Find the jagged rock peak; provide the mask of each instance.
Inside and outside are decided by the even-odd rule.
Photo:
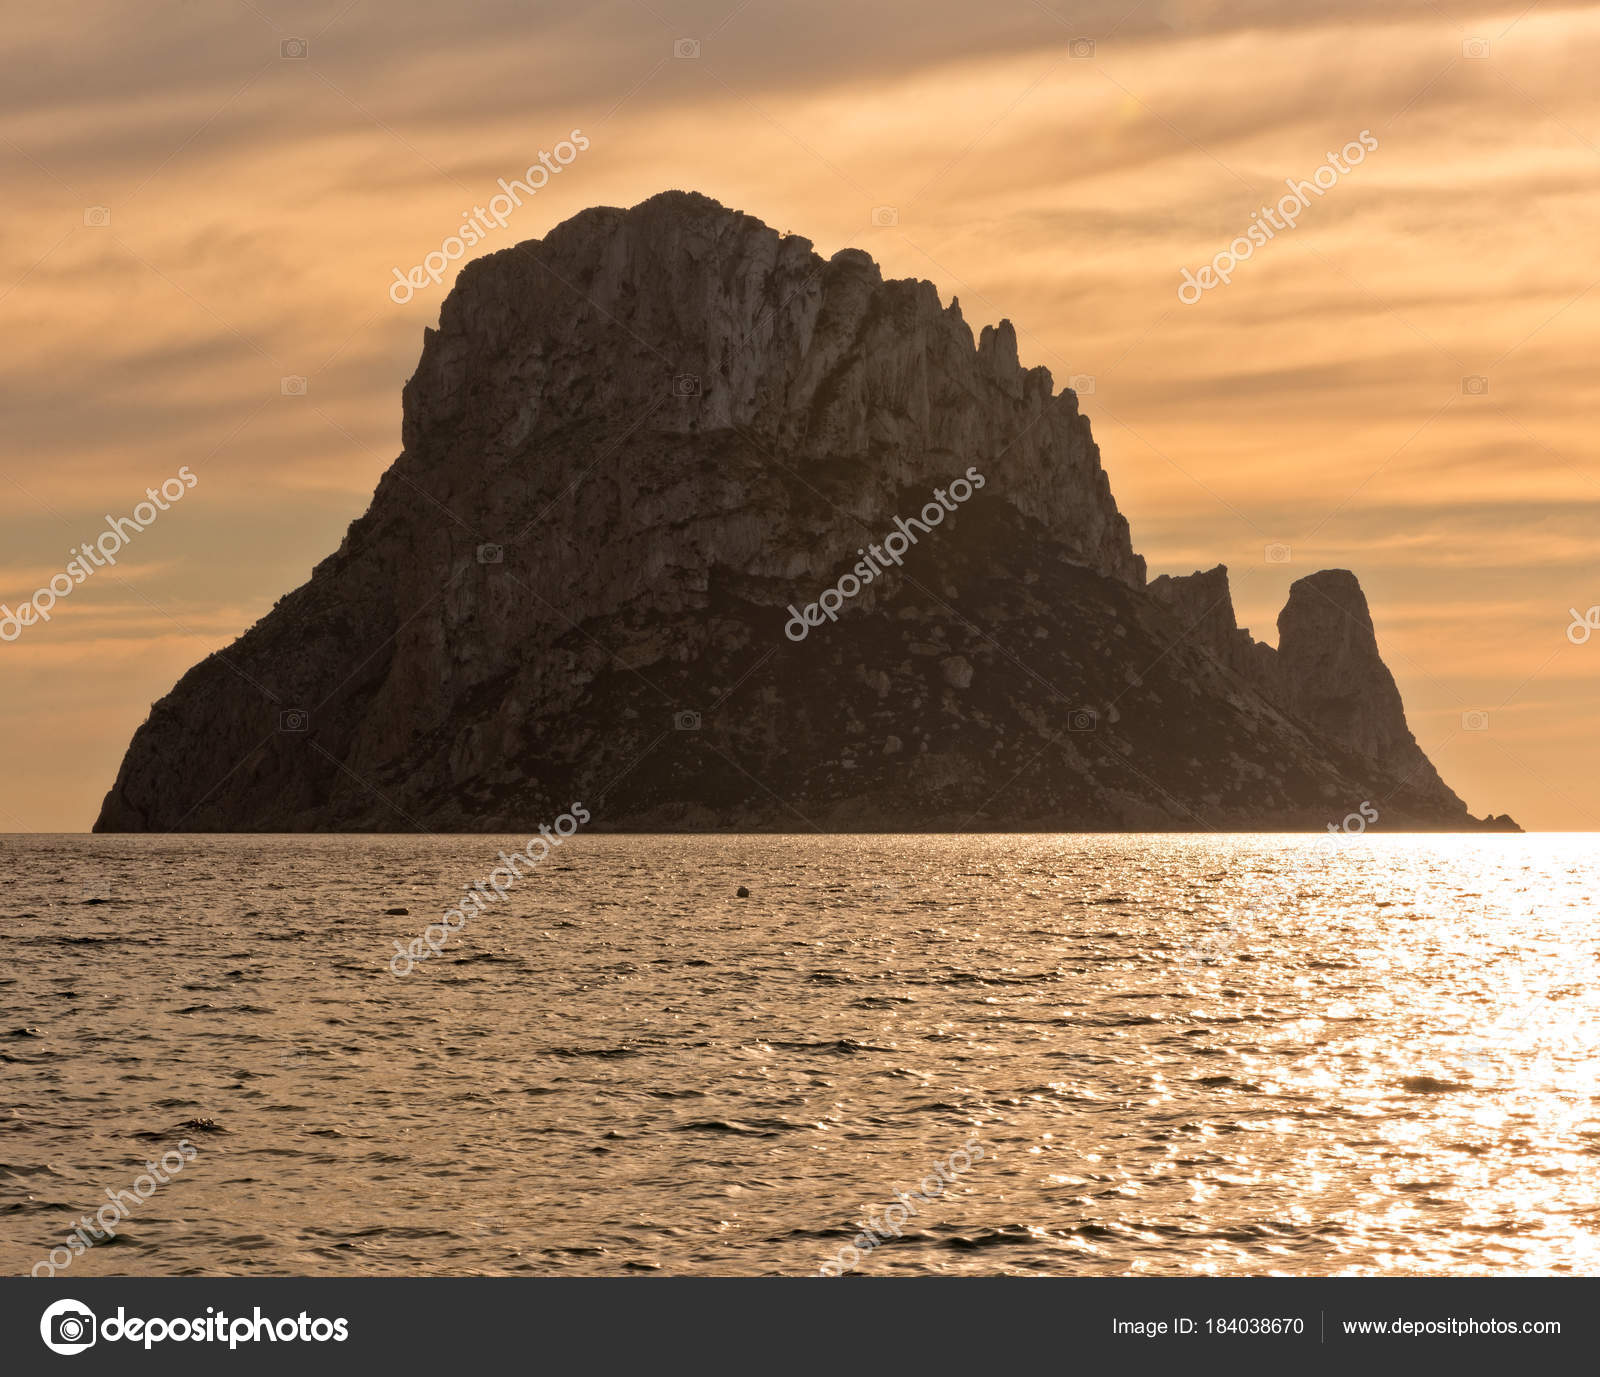
[[[1268,698],[1312,727],[1319,735],[1379,765],[1395,781],[1444,810],[1464,810],[1464,804],[1443,782],[1409,730],[1399,689],[1380,653],[1368,602],[1354,572],[1330,568],[1296,579],[1278,619],[1279,641],[1276,651],[1237,627],[1226,566],[1220,566],[1185,576],[1160,576],[1150,582],[1149,592],[1173,611],[1194,640]]]
[[[1151,580],[1148,586],[1150,593],[1171,607],[1184,623],[1197,627],[1197,634],[1209,644],[1222,644],[1231,638],[1237,627],[1227,566],[1219,564],[1208,571],[1198,571],[1186,576],[1162,575]]]
[[[1145,577],[1074,393],[1056,391],[1047,369],[1021,369],[1012,323],[985,326],[977,345],[958,308],[944,308],[932,282],[884,278],[869,254],[846,248],[824,261],[802,237],[785,237],[753,218],[699,194],[678,191],[654,196],[629,209],[592,208],[553,229],[546,237],[489,255],[463,268],[405,394],[404,438],[409,465],[454,448],[464,420],[480,435],[489,463],[508,461],[544,436],[603,414],[647,419],[648,431],[687,435],[735,431],[809,467],[860,464],[883,497],[911,487],[926,490],[976,464],[1019,511],[1051,528],[1084,566],[1140,587]],[[832,560],[846,544],[818,552]]]
[[[1162,575],[1151,581],[1148,587],[1150,594],[1168,607],[1185,627],[1185,634],[1223,664],[1249,680],[1270,697],[1276,697],[1270,690],[1275,687],[1272,648],[1256,643],[1247,631],[1237,626],[1227,566],[1220,564],[1211,569],[1184,576]]]
[[[1407,723],[1399,690],[1380,654],[1369,606],[1357,577],[1350,570],[1328,569],[1303,577],[1291,585],[1289,598],[1278,619],[1279,640],[1277,658],[1285,701],[1305,720],[1389,768],[1393,774],[1420,791],[1456,801],[1418,745]]]

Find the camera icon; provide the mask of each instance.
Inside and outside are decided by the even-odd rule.
[[[673,719],[674,729],[681,731],[700,731],[702,721],[701,714],[691,710],[685,710],[674,714]]]
[[[1094,394],[1096,390],[1096,379],[1094,375],[1073,375],[1068,378],[1068,387],[1080,396]]]
[[[685,374],[679,374],[674,377],[672,390],[674,396],[682,398],[697,397],[702,394],[701,378],[697,375]]]
[[[1487,730],[1489,725],[1489,716],[1486,712],[1477,710],[1463,712],[1461,722],[1464,730],[1480,731]]]
[[[83,222],[86,227],[107,227],[111,222],[111,212],[109,208],[102,206],[93,206],[85,209],[83,215]]]
[[[1469,58],[1486,57],[1490,52],[1490,42],[1487,38],[1469,38],[1463,41],[1463,55]]]
[[[495,565],[503,563],[503,547],[497,544],[482,544],[477,547],[476,558],[479,565]]]
[[[46,1346],[57,1354],[70,1355],[78,1353],[94,1345],[97,1338],[97,1323],[93,1312],[81,1303],[74,1300],[63,1299],[53,1303],[43,1313],[40,1325],[41,1336]]]
[[[282,732],[298,733],[308,730],[309,724],[309,713],[304,710],[295,709],[279,712],[278,729]]]
[[[1092,731],[1096,729],[1098,724],[1098,713],[1092,709],[1077,709],[1069,712],[1067,720],[1068,731]]]
[[[680,59],[696,59],[700,57],[701,51],[701,43],[698,39],[682,38],[674,42],[673,53],[674,57]]]
[[[1482,396],[1487,394],[1489,389],[1489,381],[1487,377],[1479,375],[1473,375],[1462,378],[1462,391],[1464,395],[1473,396]]]
[[[307,394],[307,380],[304,376],[293,375],[281,378],[280,383],[281,394],[285,396],[303,396]]]
[[[280,56],[285,59],[305,59],[308,54],[308,45],[306,40],[301,38],[289,38],[281,41],[280,46]]]
[[[871,224],[876,227],[883,227],[898,225],[898,211],[896,207],[890,206],[875,206],[871,212]]]
[[[1289,546],[1279,543],[1273,543],[1264,547],[1264,560],[1268,563],[1290,563],[1292,552]]]
[[[1094,57],[1096,46],[1094,39],[1083,37],[1071,39],[1068,46],[1070,57],[1077,59],[1090,59]]]

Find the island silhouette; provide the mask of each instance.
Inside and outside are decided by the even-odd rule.
[[[189,670],[134,735],[95,831],[508,831],[528,829],[582,800],[599,831],[1297,830],[1516,828],[1508,817],[1473,818],[1417,745],[1355,574],[1325,569],[1294,582],[1272,648],[1237,626],[1225,567],[1148,580],[1076,393],[1022,362],[1009,320],[973,329],[929,281],[889,280],[856,248],[822,259],[809,242],[695,193],[669,191],[627,209],[592,207],[535,239],[465,265],[404,389],[403,449],[339,548],[238,641]]]

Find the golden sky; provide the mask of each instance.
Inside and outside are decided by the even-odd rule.
[[[1600,12],[1595,7],[1390,0],[1312,6],[1287,0],[995,1],[518,4],[505,0],[367,0],[323,5],[244,0],[69,1],[8,11],[0,56],[0,600],[13,608],[185,464],[198,483],[39,623],[0,647],[0,830],[86,830],[134,729],[187,667],[243,632],[335,547],[399,448],[400,394],[454,272],[397,306],[387,289],[498,189],[576,127],[591,144],[468,255],[509,247],[594,204],[630,205],[664,188],[692,188],[815,241],[819,253],[861,246],[892,275],[930,278],[974,326],[1011,318],[1024,359],[1080,386],[1118,500],[1153,574],[1228,564],[1241,622],[1269,641],[1290,581],[1323,566],[1358,572],[1419,741],[1475,813],[1508,811],[1530,829],[1600,829],[1600,773],[1593,768],[1600,638],[1574,645],[1571,610],[1600,604],[1600,472],[1590,457],[1600,295],[1592,235],[1600,189]],[[1198,270],[1363,131],[1378,145],[1192,306],[1178,299],[1184,268]]]

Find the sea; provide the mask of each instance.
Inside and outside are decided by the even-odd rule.
[[[1535,1275],[1600,1273],[1600,917],[1600,852],[1589,835],[579,835],[518,876],[496,868],[523,836],[0,836],[0,1273],[48,1275]]]

